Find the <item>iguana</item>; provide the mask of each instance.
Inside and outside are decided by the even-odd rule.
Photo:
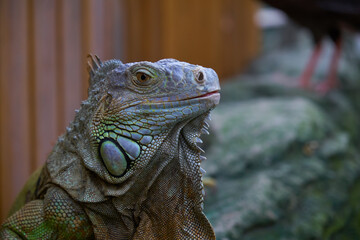
[[[92,57],[88,95],[88,99],[84,101],[64,134],[58,140],[43,167],[32,176],[30,181],[20,195],[11,214],[2,225],[0,232],[0,239],[215,239],[213,229],[202,211],[203,198],[202,171],[200,166],[202,150],[196,145],[201,142],[199,135],[207,132],[209,113],[220,101],[218,77],[214,70],[171,59],[164,59],[153,63],[145,61],[125,64],[118,60],[110,60],[102,62],[96,57]]]

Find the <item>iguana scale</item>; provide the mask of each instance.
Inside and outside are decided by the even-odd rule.
[[[207,133],[207,119],[211,110],[218,104],[220,96],[218,78],[214,70],[171,59],[164,59],[154,63],[150,62],[124,63],[118,60],[110,60],[103,63],[97,58],[92,57],[88,98],[77,112],[74,120],[57,142],[43,167],[33,175],[15,204],[10,215],[0,228],[0,239],[215,239],[213,229],[202,211],[203,198],[202,171],[200,164],[202,150],[196,145],[201,141],[199,137],[201,133]]]

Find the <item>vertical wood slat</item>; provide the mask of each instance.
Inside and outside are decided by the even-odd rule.
[[[94,54],[100,57],[100,59],[103,59],[104,53],[103,43],[104,32],[102,31],[104,28],[103,22],[104,12],[103,2],[100,0],[81,0],[82,10],[82,17],[81,21],[82,31],[82,43],[83,41],[82,50],[82,59],[86,59],[88,54]],[[83,71],[82,72],[83,85],[86,87],[83,90],[83,95],[87,96],[88,81],[88,77],[87,66],[84,60],[82,67]]]
[[[55,0],[34,0],[34,22],[35,26],[34,31],[35,53],[34,57],[35,67],[35,89],[36,93],[35,98],[35,127],[36,131],[35,136],[37,145],[36,146],[36,166],[42,165],[45,161],[49,153],[57,138],[57,123],[57,83],[56,68],[57,64],[56,59],[56,31],[55,18],[56,14],[55,9]]]
[[[247,60],[251,60],[258,52],[259,47],[261,43],[260,40],[260,32],[258,28],[254,18],[254,14],[257,10],[259,8],[260,2],[257,1],[247,0],[248,5],[247,11],[243,10],[245,12],[244,17],[246,22],[247,21],[250,23],[247,25],[247,29],[248,37],[244,39],[246,43],[245,43],[247,47],[248,45],[246,56],[247,56]]]
[[[174,0],[162,0],[161,3],[161,7],[163,16],[163,20],[161,25],[162,29],[162,37],[163,47],[162,54],[167,57],[177,58],[173,54],[175,48],[174,47],[175,36],[174,32],[177,30],[173,28],[174,22],[174,10],[173,12],[174,6]]]
[[[4,67],[3,63],[5,58],[5,52],[3,48],[6,44],[5,33],[5,27],[8,25],[6,12],[5,10],[6,8],[5,1],[0,1],[0,224],[5,216],[4,208],[7,208],[3,201],[4,195],[3,191],[4,177],[6,177],[3,172],[6,169],[4,165],[3,157],[4,157],[1,153],[5,152],[4,151],[4,146],[5,134],[3,128],[5,124],[4,118],[5,114],[4,104],[1,104],[5,102],[5,97],[2,89],[6,89],[5,84],[6,84],[5,80]]]
[[[146,14],[143,15],[143,22],[146,24],[144,30],[140,36],[143,42],[145,50],[143,60],[157,61],[162,58],[162,44],[163,46],[161,24],[163,20],[163,16],[160,5],[161,1],[159,0],[149,0],[144,2],[147,4],[144,4],[143,9],[147,10]]]
[[[91,10],[90,5],[91,1],[87,0],[81,0],[81,26],[82,32],[81,30],[82,42],[81,55],[82,59],[87,59],[87,54],[91,53],[89,51],[91,43],[90,42],[89,37],[91,36],[91,32],[89,20],[91,17],[90,8]],[[88,75],[87,68],[86,70],[87,65],[83,64],[82,67],[82,85],[86,87],[82,90],[82,95],[87,97],[87,93],[88,81],[86,80]]]
[[[104,28],[105,30],[104,19],[105,15],[104,8],[105,3],[101,0],[88,0],[88,6],[89,4],[88,11],[88,18],[86,22],[89,26],[89,30],[88,34],[85,38],[89,41],[88,50],[88,51],[93,53],[97,55],[101,58],[102,58],[103,60],[105,51],[104,50],[104,43],[105,45],[104,36],[105,33]]]
[[[107,0],[109,1],[103,2],[104,6],[104,10],[103,35],[104,40],[103,43],[104,52],[103,59],[119,58],[123,57],[123,43],[124,45],[123,37],[122,24],[123,22],[121,14],[121,10],[123,1],[119,0]]]
[[[63,67],[56,72],[63,71],[62,78],[58,80],[64,83],[64,94],[60,97],[59,101],[64,103],[64,122],[62,122],[60,131],[64,132],[65,127],[72,121],[75,115],[75,111],[74,110],[79,108],[82,99],[86,97],[84,94],[84,88],[86,91],[85,81],[81,81],[85,60],[81,51],[82,47],[81,22],[81,2],[72,0],[62,0],[62,10],[61,14],[62,30],[62,37],[59,42],[62,46],[61,58],[62,64],[60,65]]]
[[[28,67],[28,79],[29,105],[28,103],[29,109],[29,116],[28,123],[30,127],[30,165],[32,171],[37,168],[36,155],[37,157],[36,150],[37,143],[36,140],[36,130],[35,125],[36,117],[36,113],[35,111],[36,107],[35,94],[36,96],[35,85],[35,63],[34,59],[35,53],[35,26],[34,13],[35,15],[34,6],[35,8],[34,0],[28,0],[27,13],[27,17],[28,27],[27,31],[28,39],[28,49],[27,53]]]
[[[228,61],[222,61],[222,65],[219,67],[222,71],[222,75],[228,75],[234,70],[234,66],[237,62],[242,60],[243,55],[239,54],[237,59],[234,59],[233,53],[238,53],[237,44],[241,45],[241,42],[237,42],[239,41],[237,32],[235,28],[242,28],[242,23],[237,24],[236,17],[236,13],[240,14],[236,8],[233,4],[234,0],[225,0],[222,2],[222,6],[221,27],[221,32],[223,47],[221,54],[221,59],[228,59]],[[230,46],[232,47],[225,47]]]
[[[1,141],[0,163],[1,167],[0,180],[0,190],[1,194],[0,205],[1,213],[0,220],[5,217],[10,206],[16,195],[21,189],[23,184],[30,174],[30,140],[28,119],[29,115],[28,100],[29,96],[27,78],[28,69],[27,54],[27,39],[26,35],[27,31],[27,5],[18,0],[2,0],[0,8],[0,17],[1,25],[0,30],[1,42],[0,47],[1,51],[0,62],[1,86],[0,91],[1,127]]]
[[[141,8],[140,1],[138,0],[135,0],[131,1],[126,1],[127,16],[128,22],[126,30],[127,44],[128,46],[126,50],[127,59],[126,60],[127,62],[131,62],[135,60],[143,51],[141,43],[141,34],[142,28],[141,26],[140,15],[142,15],[138,13]]]
[[[65,68],[64,67],[64,42],[63,37],[64,39],[64,25],[63,21],[64,21],[63,17],[64,7],[63,1],[56,1],[54,4],[54,8],[56,9],[54,23],[56,31],[55,32],[56,45],[55,52],[55,60],[56,64],[55,69],[56,72],[55,77],[56,82],[55,83],[57,95],[56,97],[57,115],[56,132],[58,133],[62,131],[63,125],[65,121],[65,104],[64,97],[65,93],[64,72]]]

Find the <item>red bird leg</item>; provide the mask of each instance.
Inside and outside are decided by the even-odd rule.
[[[342,45],[342,40],[340,39],[335,42],[335,49],[330,63],[329,72],[326,80],[322,83],[317,86],[316,90],[323,93],[326,93],[332,89],[338,86],[338,82],[337,73],[338,63],[341,55]]]
[[[315,47],[309,60],[307,64],[305,69],[300,77],[299,82],[300,80],[300,86],[303,88],[309,89],[310,87],[310,81],[317,63],[319,57],[321,52],[321,48],[322,44],[320,40],[318,43],[316,43]]]

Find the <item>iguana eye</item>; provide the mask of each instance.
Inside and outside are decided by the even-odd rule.
[[[138,72],[136,75],[138,81],[141,82],[146,82],[152,77],[147,74],[142,72]]]
[[[133,83],[137,86],[146,86],[151,85],[153,81],[152,81],[154,76],[153,75],[149,70],[142,68],[141,68],[136,71],[135,71],[133,79]]]
[[[145,65],[147,64],[137,64],[133,66],[131,66],[128,70],[128,75],[127,75],[130,81],[128,87],[134,91],[140,93],[147,93],[153,91],[158,85],[161,81],[161,78],[159,78],[159,72],[160,72],[156,67]]]

